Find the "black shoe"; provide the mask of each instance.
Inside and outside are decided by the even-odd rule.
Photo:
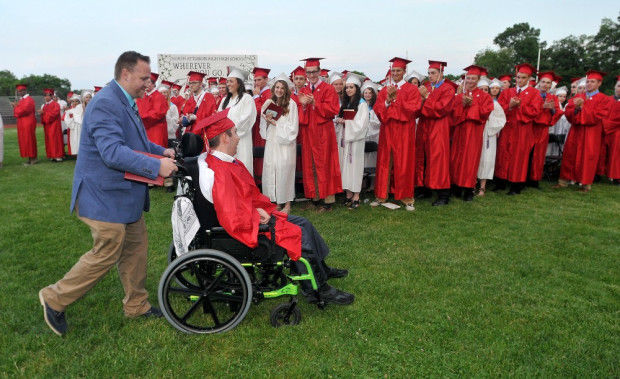
[[[347,276],[348,274],[348,270],[344,269],[333,268],[329,268],[329,270],[327,272],[328,279],[335,278],[342,278]]]
[[[535,188],[539,189],[539,181],[529,180],[526,184],[528,187]]]
[[[334,287],[328,285],[324,285],[319,291],[321,299],[327,304],[346,305],[353,303],[354,299],[354,295],[340,290]]]
[[[422,199],[431,198],[432,196],[432,192],[429,190],[423,187],[419,188],[416,188],[414,197],[417,199]]]
[[[152,318],[150,317],[157,318],[163,317],[163,314],[159,308],[151,306],[151,307],[148,311],[141,315],[141,317],[148,318]]]
[[[441,206],[448,205],[449,201],[448,199],[444,198],[438,198],[434,203],[433,201],[432,206]]]
[[[464,192],[463,197],[463,201],[468,202],[473,201],[474,197],[474,193],[473,189],[466,189]]]
[[[461,197],[463,192],[462,188],[457,186],[453,186],[451,189],[451,192],[453,196],[457,197]]]
[[[355,209],[359,207],[360,206],[360,202],[359,200],[355,200],[353,201],[348,205],[348,209]]]
[[[42,295],[42,291],[39,291],[39,296],[40,302],[43,307],[44,315],[44,319],[46,323],[50,328],[53,332],[62,337],[66,332],[67,328],[67,324],[65,318],[65,313],[56,311],[51,308],[45,301]]]

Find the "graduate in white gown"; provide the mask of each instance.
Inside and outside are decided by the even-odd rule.
[[[262,178],[262,193],[272,201],[276,203],[281,211],[288,214],[290,210],[290,203],[294,200],[295,192],[296,146],[299,124],[297,104],[291,98],[291,91],[293,84],[285,74],[281,74],[271,82],[271,97],[262,105],[259,131],[262,138],[266,140],[264,154]],[[281,115],[275,120],[277,112],[268,108],[273,104],[278,107],[279,112],[281,108]]]
[[[166,81],[162,81],[162,83],[157,89],[164,97],[168,103],[168,110],[166,114],[167,132],[168,146],[170,147],[171,140],[176,139],[176,132],[178,127],[180,116],[178,108],[171,100],[171,82]]]
[[[69,142],[70,150],[72,155],[78,155],[79,147],[84,109],[81,95],[75,94],[70,98],[71,108],[66,110],[65,117],[65,123],[69,131],[70,129],[68,144]]]
[[[346,81],[340,111],[338,117],[343,124],[342,138],[338,141],[342,149],[341,169],[342,187],[346,195],[345,205],[350,209],[354,209],[359,207],[359,194],[361,190],[364,168],[364,158],[365,141],[369,126],[369,110],[368,105],[361,95],[362,77],[353,73],[348,73]]]
[[[559,120],[550,128],[549,133],[551,135],[563,136],[564,142],[571,126],[564,113]],[[563,112],[567,104],[566,100],[568,91],[566,87],[564,86],[555,89],[554,93],[558,98],[560,104],[560,108]],[[552,142],[550,141],[548,145],[547,156],[554,156],[556,157],[561,156],[561,148],[564,145],[557,142]]]
[[[342,104],[342,98],[344,90],[344,80],[339,72],[334,72],[330,74],[328,80],[329,84],[333,86],[338,96],[341,106]],[[343,130],[344,124],[338,120],[340,120],[337,115],[334,119],[334,125],[336,137],[337,141],[341,141]],[[342,163],[343,149],[340,143],[338,143],[338,148],[339,160],[341,171],[342,169]]]
[[[366,137],[366,141],[374,142],[378,144],[381,123],[373,109],[377,97],[379,84],[369,81],[363,83],[361,88],[362,96],[368,106],[369,112],[369,125]],[[365,153],[364,164],[364,168],[376,168],[377,152],[369,152]],[[370,186],[371,190],[374,186]]]
[[[253,174],[253,153],[252,128],[255,122],[257,113],[255,103],[251,95],[247,93],[244,83],[248,78],[249,72],[229,65],[228,70],[227,83],[228,95],[220,103],[218,111],[230,108],[228,116],[235,123],[240,140],[238,145],[236,158],[244,164],[252,176]]]
[[[486,78],[479,81],[478,87],[488,92],[494,100],[494,109],[491,113],[485,125],[483,133],[483,142],[478,172],[477,176],[480,181],[480,188],[477,195],[484,196],[486,188],[486,184],[487,180],[493,179],[495,165],[497,140],[498,135],[506,123],[506,116],[501,106],[497,100],[503,84],[498,79],[494,79],[490,82]]]

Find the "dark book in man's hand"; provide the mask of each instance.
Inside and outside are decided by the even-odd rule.
[[[283,108],[279,106],[272,102],[271,102],[268,107],[267,107],[263,113],[263,114],[268,115],[268,114],[272,116],[273,120],[277,121],[281,116],[283,113]]]
[[[354,119],[357,112],[356,110],[352,109],[344,109],[343,112],[343,119],[346,120],[352,120]]]
[[[159,186],[163,186],[164,181],[163,177],[158,175],[156,179],[152,179],[142,176],[128,172],[125,172],[124,178],[128,180],[136,181],[154,185]],[[165,157],[163,156],[149,153],[140,151],[135,152],[146,155],[155,158],[160,159]]]

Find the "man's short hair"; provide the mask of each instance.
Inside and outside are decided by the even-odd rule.
[[[218,135],[208,140],[209,148],[213,149],[214,148],[218,147],[220,143],[220,138],[223,133],[221,133],[221,134]],[[232,129],[227,129],[224,133],[226,133],[230,138],[232,135]]]
[[[114,76],[115,80],[120,80],[122,70],[125,69],[132,71],[138,62],[140,60],[150,64],[150,58],[137,52],[133,51],[126,51],[120,55],[116,62],[115,67]]]

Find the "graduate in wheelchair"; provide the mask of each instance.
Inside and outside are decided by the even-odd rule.
[[[273,308],[270,319],[272,325],[297,324],[301,318],[296,298],[299,288],[308,301],[322,308],[329,304],[348,305],[354,301],[354,295],[337,289],[327,283],[327,279],[345,277],[349,271],[330,267],[324,262],[330,250],[319,233],[307,219],[278,212],[268,198],[260,193],[251,175],[242,163],[234,159],[239,140],[234,121],[234,113],[225,110],[203,120],[184,136],[178,149],[177,156],[180,163],[178,188],[172,214],[174,242],[169,251],[169,265],[162,275],[158,291],[160,305],[165,317],[175,328],[188,333],[215,333],[230,330],[240,323],[247,313],[252,301],[291,295],[290,301]],[[209,144],[208,152],[198,155],[204,146],[198,134],[203,135]]]

